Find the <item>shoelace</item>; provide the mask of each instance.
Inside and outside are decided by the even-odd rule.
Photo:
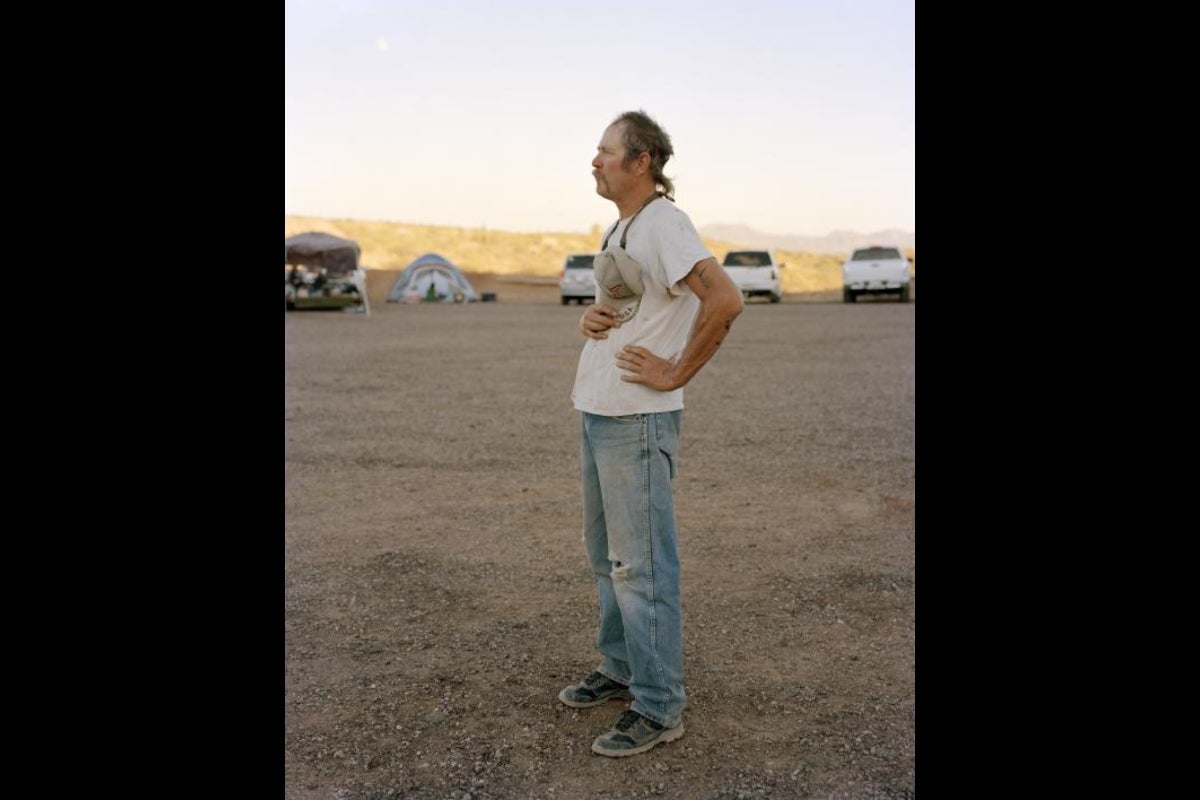
[[[605,676],[597,672],[593,672],[586,677],[584,684],[589,688],[596,688],[605,684],[608,680]]]
[[[616,724],[616,729],[622,731],[626,731],[635,725],[641,716],[636,712],[631,710],[627,710]]]

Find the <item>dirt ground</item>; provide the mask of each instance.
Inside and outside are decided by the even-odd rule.
[[[684,737],[639,756],[613,760],[591,754],[590,741],[620,718],[623,702],[577,711],[559,703],[557,692],[595,666],[596,598],[581,543],[577,416],[568,398],[582,339],[575,327],[583,308],[560,306],[555,286],[471,275],[478,291],[495,291],[498,302],[457,305],[375,303],[370,314],[285,312],[285,797],[298,799],[415,798],[681,798],[911,798],[915,796],[914,552],[915,520],[915,304],[869,300],[847,305],[832,295],[787,296],[782,304],[749,303],[722,349],[686,390],[676,499],[682,569],[687,707]]]

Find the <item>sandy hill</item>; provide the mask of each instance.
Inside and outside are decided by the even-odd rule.
[[[362,249],[361,263],[368,273],[371,302],[382,302],[396,275],[415,259],[426,253],[439,253],[468,273],[477,290],[488,291],[496,284],[554,287],[566,254],[595,252],[603,232],[597,226],[589,233],[519,233],[480,228],[414,225],[396,222],[285,216],[285,238],[308,231],[318,231],[354,240]],[[840,265],[845,255],[811,253],[777,249],[777,257],[788,266],[782,271],[782,286],[785,293],[828,292],[841,287]],[[746,248],[746,243],[717,240],[704,236],[703,241],[719,260],[728,250]],[[914,248],[905,248],[908,255],[915,257]]]

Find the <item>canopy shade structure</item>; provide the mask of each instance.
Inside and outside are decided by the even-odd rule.
[[[359,263],[361,249],[355,241],[319,232],[300,233],[285,240],[285,310],[339,310],[369,312],[365,272]]]
[[[323,267],[331,277],[349,276],[358,268],[361,249],[355,241],[317,232],[309,232],[296,235],[285,240],[285,265],[300,265],[318,272]]]

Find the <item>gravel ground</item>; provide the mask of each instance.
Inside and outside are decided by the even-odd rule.
[[[682,566],[686,681],[690,699],[683,738],[635,757],[614,760],[591,754],[590,742],[621,715],[623,703],[576,711],[557,702],[556,692],[594,666],[595,598],[580,539],[577,416],[568,399],[582,338],[575,330],[581,307],[561,307],[553,286],[522,295],[505,285],[497,302],[457,306],[384,304],[365,316],[326,311],[285,313],[285,782],[287,798],[684,798],[909,798],[914,796],[915,303],[786,298],[782,304],[749,303],[719,353],[687,389],[676,497]]]

